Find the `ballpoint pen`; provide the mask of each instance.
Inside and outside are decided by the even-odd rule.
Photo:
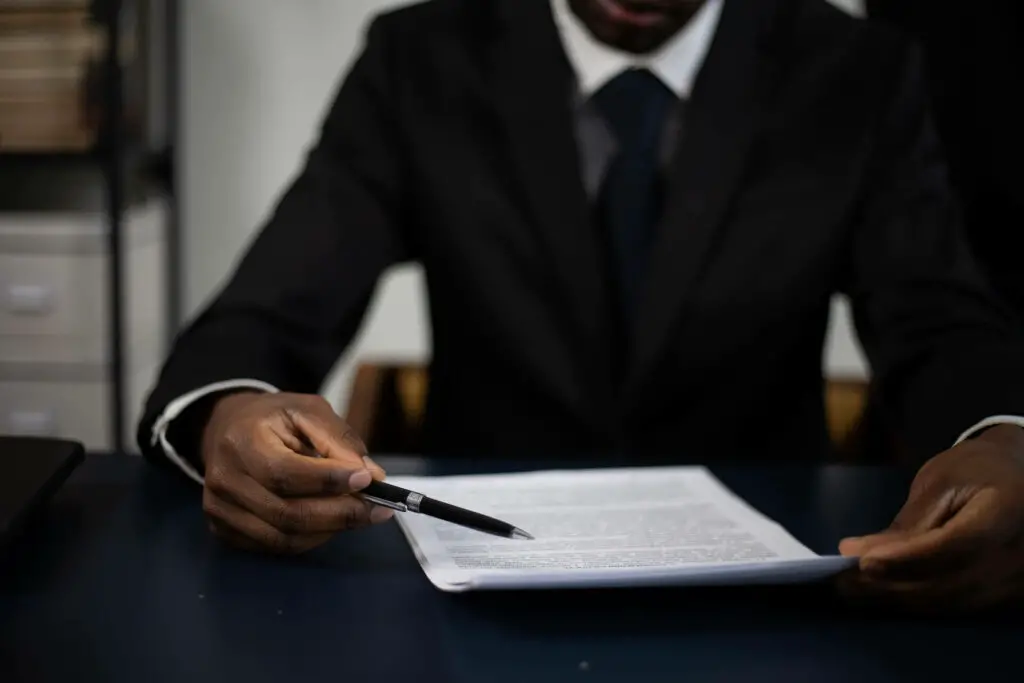
[[[503,521],[430,498],[420,493],[404,489],[385,482],[375,480],[355,494],[372,503],[399,511],[419,513],[458,525],[501,537],[531,541],[534,537],[525,531]]]
[[[464,509],[388,483],[373,480],[369,485],[354,493],[368,502],[402,512],[414,512],[486,533],[506,538],[524,540],[535,540],[531,534],[508,523],[479,513]],[[305,454],[318,459],[324,457],[310,447],[310,451]]]

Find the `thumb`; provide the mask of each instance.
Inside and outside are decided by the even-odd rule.
[[[918,548],[934,545],[934,531],[900,530],[891,529],[864,537],[843,539],[839,547],[840,553],[845,556],[857,558],[859,570],[866,575],[880,577],[888,575],[893,569],[891,558],[897,559],[907,556],[924,555],[923,560],[929,560],[927,554],[920,552]],[[912,569],[914,564],[907,563]],[[896,561],[897,567],[902,563]]]
[[[945,495],[935,498],[919,495],[912,495],[903,506],[888,529],[877,533],[859,537],[844,538],[839,545],[840,554],[849,557],[862,557],[885,546],[902,543],[926,531],[939,527],[948,515],[951,503],[951,496]]]
[[[863,557],[876,549],[887,545],[901,543],[916,535],[919,532],[895,529],[889,529],[878,533],[857,537],[849,537],[842,540],[839,545],[840,554],[847,557]]]
[[[908,549],[916,548],[932,538],[929,532],[939,529],[952,513],[954,494],[951,490],[936,497],[932,496],[912,495],[897,515],[888,529],[867,536],[845,539],[839,545],[840,555],[860,558],[860,570],[868,573],[881,573],[885,571],[888,563],[884,558],[901,555]]]

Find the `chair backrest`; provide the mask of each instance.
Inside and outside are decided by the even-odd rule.
[[[429,371],[424,364],[402,362],[383,362],[360,364],[353,382],[348,404],[347,421],[362,436],[371,452],[414,453],[420,450],[420,431],[429,380]],[[837,452],[843,460],[860,460],[857,453],[858,437],[868,400],[869,384],[861,379],[833,379],[825,383],[825,402],[828,432]]]
[[[426,365],[413,363],[363,363],[357,370],[350,393],[346,420],[363,439],[371,451],[381,453],[414,453],[420,451],[420,428],[425,406],[429,374]]]
[[[827,425],[830,437],[833,443],[840,451],[847,450],[857,435],[857,431],[861,426],[868,400],[869,390],[868,382],[857,379],[831,379],[825,383],[825,406]]]

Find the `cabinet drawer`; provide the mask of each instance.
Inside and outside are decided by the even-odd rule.
[[[51,225],[12,220],[6,227],[0,221],[0,362],[105,363],[108,352],[109,326],[108,258],[100,229],[71,225],[58,235],[57,230],[45,231]],[[148,339],[165,335],[164,244],[159,239],[159,214],[139,215],[127,236],[124,260],[125,342],[128,349]]]
[[[25,435],[69,438],[81,441],[90,449],[103,449],[109,442],[108,435],[109,425],[107,408],[109,401],[106,382],[100,381],[62,382],[22,382],[0,381],[0,432],[13,435]]]
[[[90,451],[108,451],[111,442],[109,438],[111,397],[108,382],[103,378],[102,370],[96,368],[91,377],[63,380],[28,380],[0,378],[0,434],[48,436],[82,441]],[[125,429],[124,440],[130,452],[137,452],[135,432],[144,401],[156,377],[158,366],[151,361],[131,370],[126,383]]]
[[[81,340],[102,339],[104,335],[105,256],[97,254],[23,254],[0,254],[0,335],[12,337],[31,337],[65,335],[75,337]]]

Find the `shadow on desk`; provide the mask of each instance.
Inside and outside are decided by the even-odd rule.
[[[977,662],[972,654],[982,624],[951,620],[944,624],[929,620],[876,612],[860,613],[842,604],[826,586],[815,587],[628,590],[614,596],[608,592],[562,593],[529,598],[513,595],[463,595],[446,606],[442,630],[450,644],[456,670],[498,682],[527,679],[505,672],[502,662],[516,656],[530,660],[530,670],[544,672],[529,681],[574,680],[568,677],[585,673],[607,681],[647,680],[820,682],[941,681],[977,676]],[[997,635],[985,648],[1014,649],[1011,631],[1001,632],[1008,619],[990,622],[985,632]],[[1008,672],[994,675],[1000,680],[1013,680]],[[507,643],[516,643],[516,652],[508,652]]]

